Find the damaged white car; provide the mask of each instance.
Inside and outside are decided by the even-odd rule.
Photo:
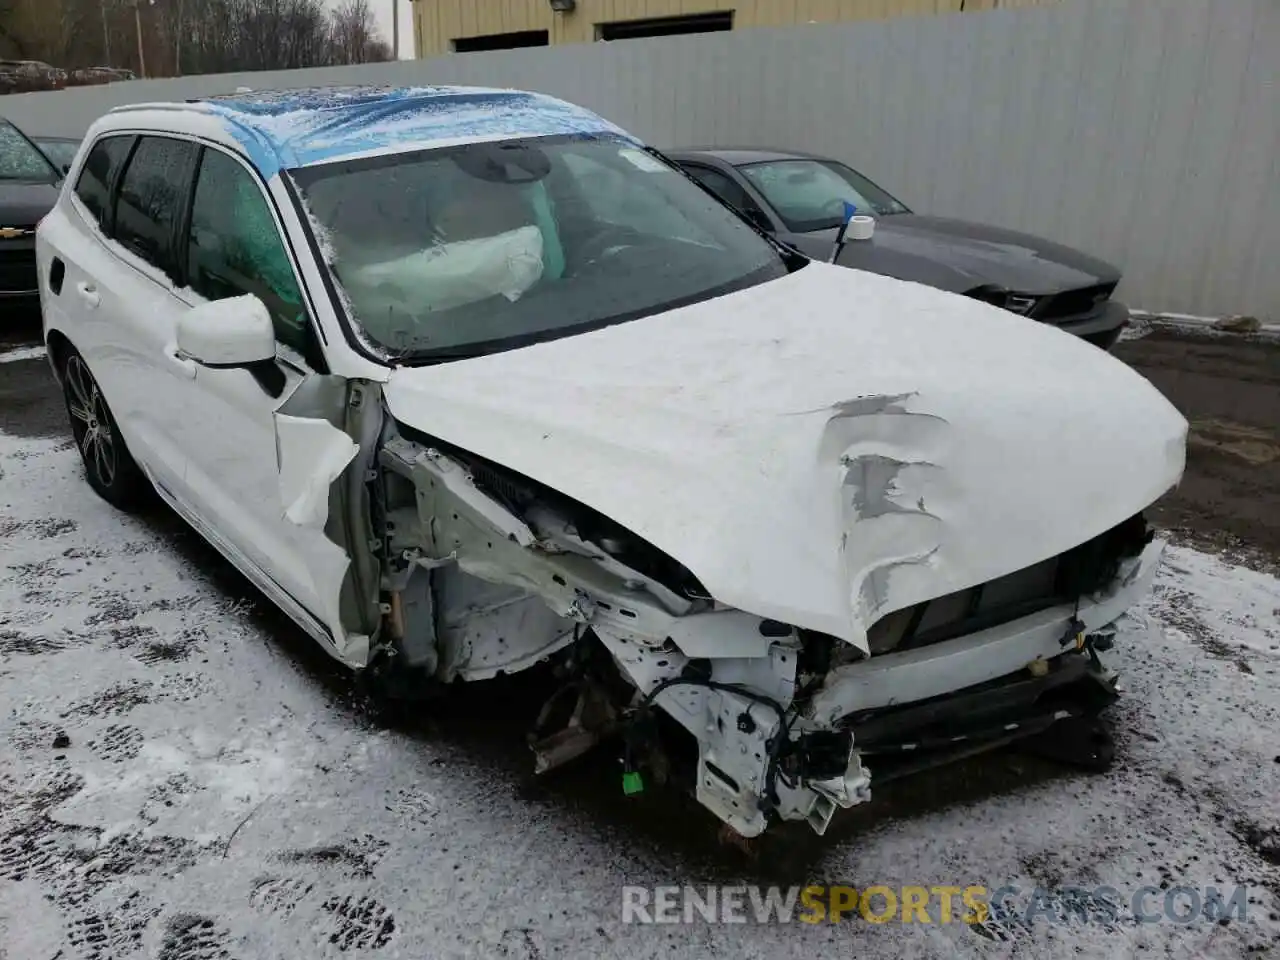
[[[550,661],[564,681],[533,732],[536,769],[550,769],[619,734],[626,750],[625,789],[672,777],[738,834],[755,837],[773,820],[803,820],[822,833],[836,810],[867,800],[876,781],[1095,715],[1116,693],[1098,654],[1113,642],[1116,620],[1148,591],[1161,552],[1141,513],[1181,477],[1187,423],[1143,377],[1087,343],[974,300],[805,259],[775,244],[638,141],[596,116],[561,101],[509,90],[364,88],[290,92],[119,108],[93,125],[36,242],[46,338],[91,486],[118,506],[154,489],[333,655],[406,697],[454,681],[478,682]]]

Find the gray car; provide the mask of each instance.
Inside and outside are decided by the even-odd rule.
[[[666,156],[771,236],[816,259],[829,259],[848,204],[878,220],[872,239],[846,242],[836,263],[923,284],[983,300],[1038,321],[1049,323],[1109,350],[1129,321],[1129,310],[1111,297],[1122,276],[1118,268],[1071,248],[1027,234],[971,222],[917,214],[863,175],[836,160],[794,152],[728,148],[667,151]]]

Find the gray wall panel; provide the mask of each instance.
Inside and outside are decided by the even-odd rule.
[[[593,108],[656,144],[789,145],[843,157],[921,211],[983,220],[1041,234],[1115,261],[1127,271],[1122,295],[1145,309],[1280,318],[1280,4],[1271,0],[1065,0],[1057,6],[849,23],[754,29],[721,34],[452,56],[423,61],[302,71],[156,80],[0,98],[0,111],[34,133],[79,134],[101,113],[117,104],[231,92],[239,85],[261,88],[337,83],[469,83],[538,89]]]

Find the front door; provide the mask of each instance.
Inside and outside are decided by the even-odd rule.
[[[313,491],[311,509],[297,510],[281,480],[284,453],[276,428],[283,419],[280,411],[297,392],[323,393],[341,415],[344,385],[316,373],[306,359],[313,330],[296,272],[282,238],[275,212],[257,176],[233,156],[213,147],[204,147],[199,159],[184,250],[187,289],[183,295],[189,305],[252,293],[266,305],[275,325],[279,356],[276,362],[254,370],[196,366],[193,386],[196,399],[185,479],[194,507],[204,521],[326,627],[339,649],[344,641],[338,615],[338,596],[347,565],[346,553],[325,536],[328,482]],[[314,416],[315,404],[306,404],[318,444],[332,443],[337,454],[354,454],[354,445],[338,430]]]

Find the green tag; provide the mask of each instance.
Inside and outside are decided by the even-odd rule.
[[[644,788],[644,784],[641,774],[637,771],[633,771],[624,773],[622,779],[623,793],[627,796],[631,796],[643,792]]]

